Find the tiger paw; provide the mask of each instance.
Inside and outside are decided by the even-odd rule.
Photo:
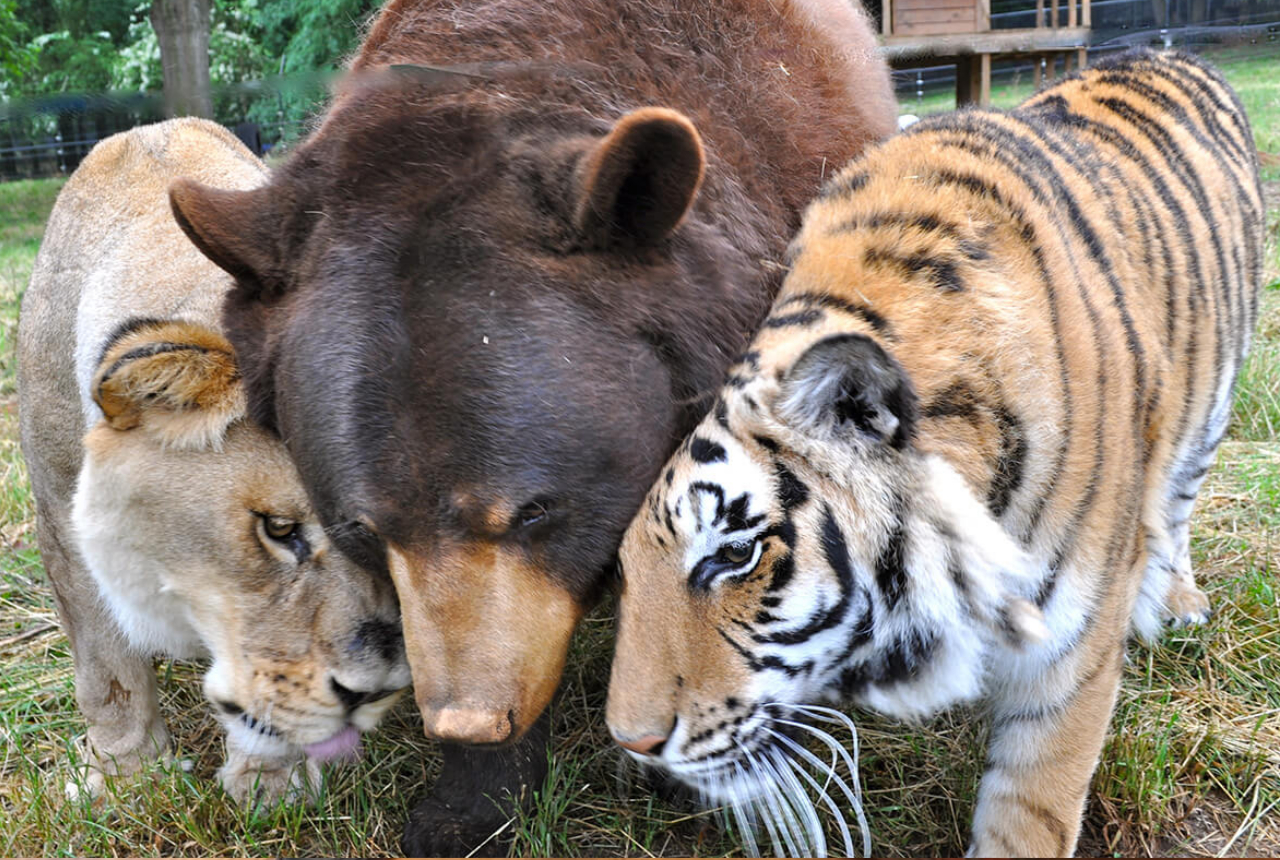
[[[1165,600],[1165,612],[1168,625],[1176,629],[1206,623],[1213,614],[1207,595],[1192,583],[1175,580]]]

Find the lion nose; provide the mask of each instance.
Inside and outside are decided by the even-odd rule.
[[[353,690],[343,685],[335,678],[330,678],[330,685],[333,692],[348,711],[352,711],[362,705],[383,698],[392,692],[384,689],[362,691]]]
[[[668,738],[664,735],[649,734],[632,740],[614,735],[615,741],[624,748],[633,752],[656,757],[660,754]]]

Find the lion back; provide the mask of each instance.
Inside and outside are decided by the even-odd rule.
[[[227,129],[206,120],[183,118],[122,132],[98,143],[64,186],[53,209],[22,305],[19,332],[18,388],[21,401],[22,441],[36,485],[46,489],[46,497],[69,500],[81,458],[80,437],[101,416],[88,390],[107,339],[129,318],[179,318],[220,328],[221,300],[231,280],[192,247],[169,212],[167,190],[171,180],[186,175],[223,187],[253,187],[266,181],[266,168]]]

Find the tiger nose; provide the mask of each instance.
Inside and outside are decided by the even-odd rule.
[[[632,740],[623,738],[615,734],[614,739],[622,747],[633,752],[656,757],[660,754],[669,736],[652,734],[643,736]]]

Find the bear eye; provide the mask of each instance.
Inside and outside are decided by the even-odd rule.
[[[296,533],[299,527],[298,523],[282,517],[270,516],[263,516],[263,523],[264,530],[268,537],[277,542],[288,542]]]
[[[521,507],[513,517],[514,524],[520,528],[526,528],[545,520],[550,513],[552,508],[551,503],[547,500],[536,500]]]

